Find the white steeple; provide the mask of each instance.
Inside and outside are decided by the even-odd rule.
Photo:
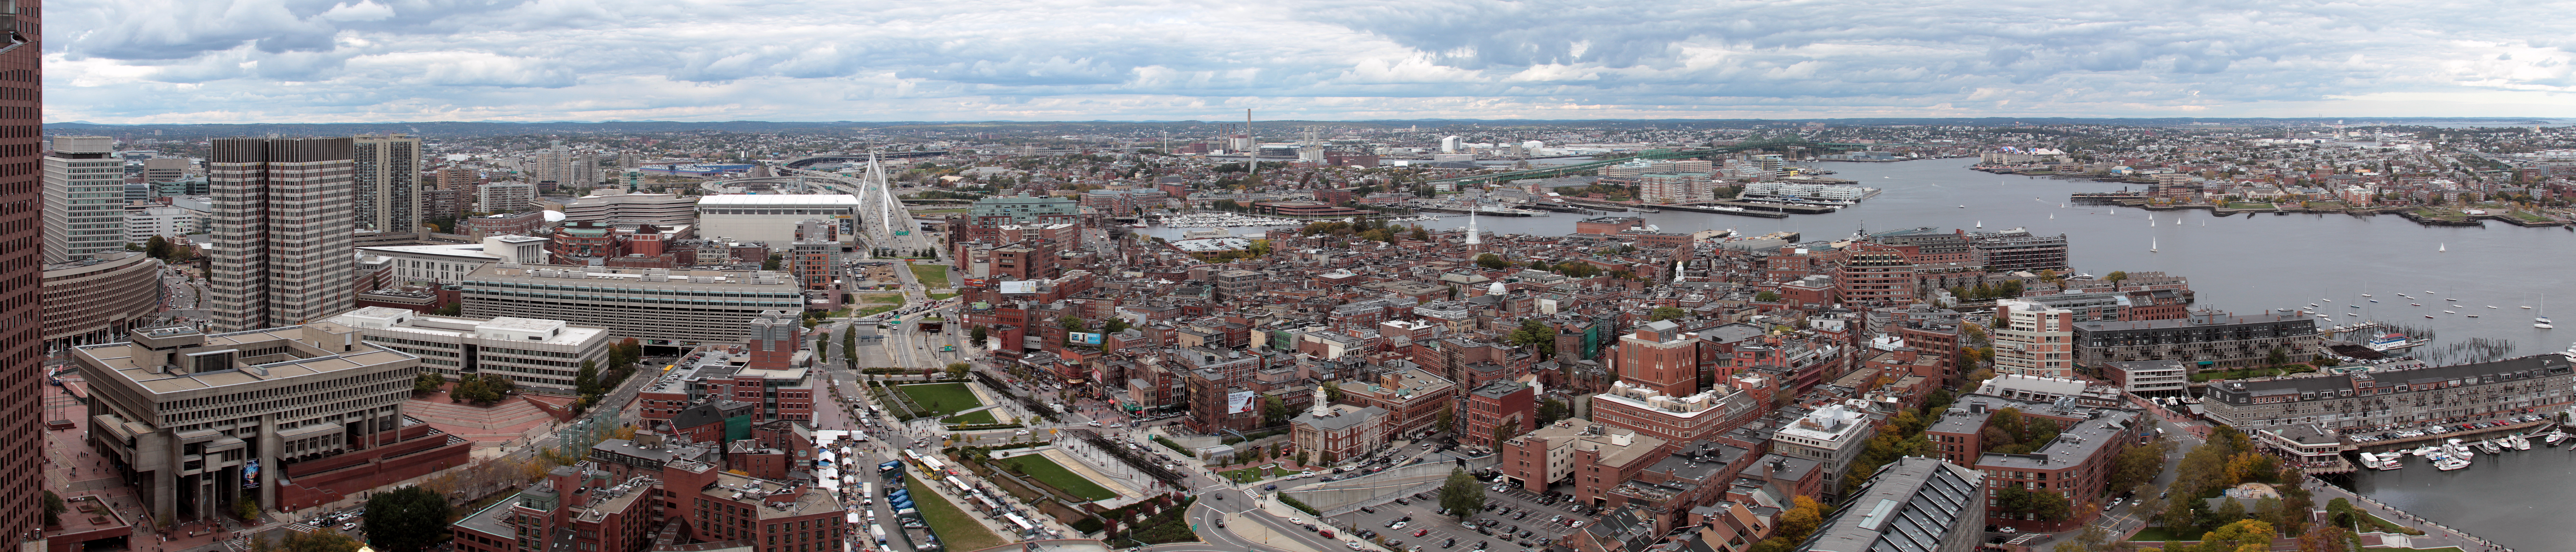
[[[1475,203],[1470,203],[1470,223],[1467,230],[1467,235],[1464,243],[1468,245],[1477,245],[1481,243],[1481,239],[1476,222],[1476,211],[1479,209]]]

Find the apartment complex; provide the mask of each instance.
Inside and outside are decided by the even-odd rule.
[[[571,396],[576,391],[575,375],[586,361],[604,371],[610,367],[603,365],[611,342],[605,329],[571,326],[561,321],[506,317],[487,319],[425,315],[409,309],[386,307],[362,307],[330,318],[330,322],[356,329],[370,344],[419,356],[422,365],[452,379],[466,373],[506,376],[520,386]]]
[[[44,251],[46,263],[58,263],[123,249],[126,238],[124,228],[125,213],[123,160],[112,157],[114,139],[102,136],[55,136],[54,151],[42,159],[44,199]]]
[[[752,271],[645,269],[599,269],[584,267],[514,263],[486,263],[462,279],[463,314],[472,317],[510,317],[560,320],[581,326],[606,328],[613,337],[633,337],[653,346],[692,346],[739,341],[741,323],[770,310],[803,311],[806,304],[795,278],[782,272]]]
[[[2211,381],[2201,406],[2211,420],[2247,429],[2293,424],[2319,424],[2331,428],[2416,424],[2530,409],[2548,410],[2569,404],[2576,376],[2567,353],[2530,356],[2491,362],[2306,378],[2287,378],[2265,381]]]
[[[210,244],[209,304],[214,329],[231,330],[292,326],[321,319],[346,309],[354,299],[356,276],[352,249],[354,212],[351,191],[352,140],[348,138],[292,139],[233,138],[212,140],[208,163],[215,200],[215,217],[209,229],[215,243]]]
[[[2315,318],[2291,312],[2273,312],[2239,317],[2215,310],[2196,310],[2180,319],[2081,322],[2073,324],[2076,360],[2092,367],[2103,363],[2151,360],[2181,360],[2195,369],[2229,369],[2267,365],[2271,351],[2280,349],[2289,363],[2303,363],[2313,359],[2320,348]]]
[[[352,142],[351,183],[353,187],[355,227],[363,231],[390,233],[414,232],[422,221],[420,186],[420,139],[400,134],[356,136]]]
[[[2076,360],[2074,330],[2076,324],[2073,311],[2033,301],[2006,299],[1996,301],[1997,316],[1995,326],[1992,330],[1995,372],[1999,374],[2014,374],[2039,377],[2064,378],[2072,375]]]
[[[409,398],[421,358],[368,343],[354,328],[325,322],[307,325],[210,334],[178,325],[135,332],[131,342],[75,347],[73,357],[89,380],[94,399],[87,422],[88,445],[113,459],[121,478],[137,482],[143,504],[155,518],[177,522],[229,516],[240,499],[253,496],[266,508],[311,508],[356,492],[464,463],[471,445],[405,421],[402,404]]]

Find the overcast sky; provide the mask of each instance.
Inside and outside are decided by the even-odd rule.
[[[47,120],[133,123],[631,120],[1159,120],[1240,118],[1245,107],[1263,119],[1406,119],[1775,118],[1966,116],[2576,116],[2576,16],[2550,2],[2420,1],[1735,1],[1210,1],[436,0],[55,0],[45,13]]]

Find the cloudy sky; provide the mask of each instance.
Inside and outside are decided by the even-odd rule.
[[[874,0],[56,0],[44,14],[48,120],[134,123],[632,120],[1158,120],[1235,118],[1250,107],[1263,119],[1405,119],[1776,118],[1955,116],[2576,116],[2576,20],[2557,3],[2497,1],[2185,0],[1888,2],[1848,0],[1256,1],[1063,0],[894,2]]]

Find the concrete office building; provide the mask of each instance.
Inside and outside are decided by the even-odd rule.
[[[1850,463],[1859,457],[1867,442],[1875,433],[1875,426],[1866,413],[1848,408],[1840,404],[1832,404],[1813,410],[1775,430],[1772,437],[1773,454],[1814,460],[1823,464],[1825,473],[1840,474],[1846,472]],[[1841,477],[1830,477],[1825,482],[1825,492],[1828,497],[1839,496]]]
[[[348,308],[356,292],[355,256],[351,255],[355,231],[350,181],[352,154],[350,138],[288,139],[233,138],[212,140],[208,164],[215,200],[215,218],[211,224],[209,305],[214,330],[225,331],[292,326],[330,316]]]
[[[467,373],[504,376],[521,386],[543,391],[569,395],[577,391],[575,377],[583,362],[591,362],[603,372],[610,342],[606,329],[566,325],[563,321],[506,317],[488,319],[424,315],[408,309],[385,307],[362,307],[331,318],[330,322],[354,328],[371,344],[420,356],[422,365],[452,379]]]
[[[411,380],[420,368],[419,357],[367,344],[354,329],[328,322],[308,325],[210,334],[183,327],[152,328],[136,333],[132,342],[85,346],[74,349],[73,357],[89,380],[94,399],[86,425],[90,445],[120,466],[120,478],[136,482],[141,501],[154,517],[174,522],[229,516],[240,497],[253,496],[264,506],[279,505],[285,463],[365,450],[398,449],[403,419],[402,405],[411,395]],[[313,484],[297,474],[297,487]]]
[[[151,237],[157,236],[174,241],[187,235],[202,233],[202,222],[210,213],[176,206],[157,206],[124,212],[124,230],[126,234],[126,241],[139,244],[148,242]]]
[[[803,311],[806,305],[795,278],[783,272],[658,269],[595,269],[583,267],[513,263],[486,263],[462,280],[463,314],[472,317],[512,317],[560,320],[583,326],[606,328],[613,337],[635,337],[647,346],[689,346],[740,341],[740,324],[770,310]]]
[[[696,223],[698,197],[669,194],[633,193],[615,189],[599,189],[586,196],[576,198],[562,209],[567,222],[594,221],[613,224],[622,223],[647,223],[659,226],[692,225]]]
[[[698,197],[696,209],[700,236],[718,236],[780,244],[790,244],[798,241],[799,223],[809,219],[821,219],[837,226],[838,240],[846,244],[855,238],[852,225],[857,215],[857,200],[855,196],[844,194],[724,194]]]
[[[547,247],[551,239],[514,235],[484,236],[479,243],[432,245],[363,247],[357,248],[361,254],[372,256],[380,255],[390,259],[393,279],[398,282],[428,282],[444,284],[457,282],[487,263],[500,262],[543,264],[547,258]]]
[[[68,346],[110,342],[120,338],[121,334],[144,324],[159,311],[164,289],[161,277],[165,264],[140,252],[119,251],[73,262],[46,266],[43,275],[42,315],[43,333],[48,352]]]
[[[352,183],[354,188],[356,228],[374,232],[403,233],[413,232],[421,222],[420,169],[420,139],[400,134],[360,135],[353,139]]]
[[[143,175],[147,182],[162,182],[180,180],[186,178],[191,164],[188,159],[178,158],[155,158],[145,160]]]
[[[125,187],[122,160],[111,157],[114,139],[102,136],[56,136],[52,153],[42,159],[44,199],[44,255],[47,263],[59,263],[122,249],[125,242],[124,221]]]

